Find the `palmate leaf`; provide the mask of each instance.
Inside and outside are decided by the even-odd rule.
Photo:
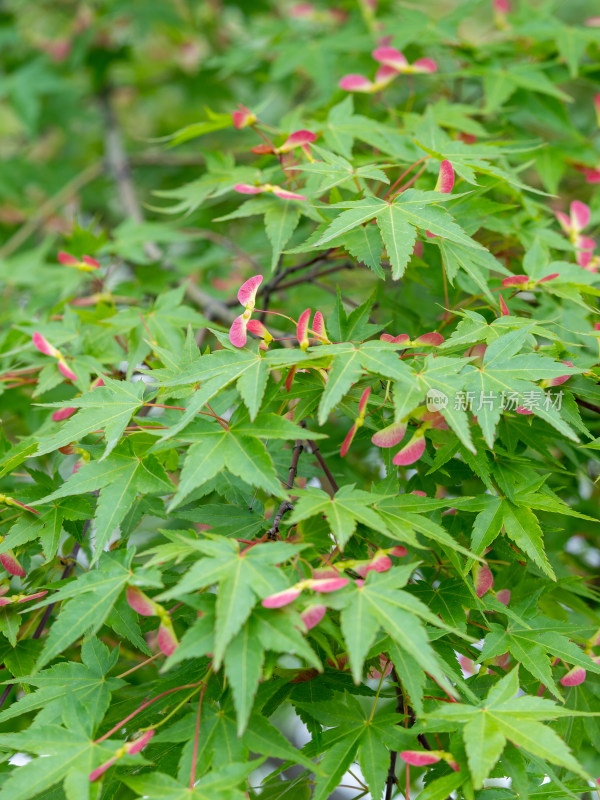
[[[282,488],[270,456],[264,443],[252,436],[238,436],[234,429],[225,430],[215,426],[206,431],[200,442],[190,447],[181,473],[181,478],[178,489],[169,507],[170,511],[181,503],[190,492],[208,481],[225,468],[248,483],[278,497],[285,498],[287,493]]]
[[[89,774],[100,762],[108,760],[115,749],[105,743],[97,744],[89,738],[83,738],[79,732],[72,732],[56,725],[48,725],[43,728],[43,733],[34,738],[28,732],[12,734],[1,734],[0,739],[0,747],[10,747],[20,751],[31,751],[47,757],[43,758],[35,758],[15,771],[4,783],[0,792],[2,800],[28,800],[64,780],[65,797],[69,800],[81,800],[86,797],[89,790]]]
[[[169,493],[174,488],[166,472],[156,458],[151,455],[141,458],[125,443],[103,461],[88,462],[68,478],[58,490],[36,502],[37,505],[49,503],[63,497],[82,494],[99,490],[99,497],[94,519],[95,528],[93,564],[97,561],[114,530],[119,526],[138,494]]]
[[[405,389],[418,385],[410,367],[398,357],[395,351],[397,347],[393,344],[379,341],[369,341],[358,347],[350,343],[321,346],[309,349],[313,352],[323,356],[330,355],[334,356],[328,380],[319,405],[318,422],[323,426],[330,412],[340,401],[354,383],[361,377],[363,369],[371,373],[397,381]]]
[[[192,546],[206,557],[202,557],[189,569],[179,583],[159,596],[159,600],[175,597],[218,583],[219,587],[216,604],[216,625],[213,656],[216,669],[221,664],[227,645],[240,630],[257,602],[268,595],[286,588],[287,582],[281,571],[274,566],[289,558],[302,549],[302,546],[270,542],[254,546],[241,555],[239,543],[217,537],[191,542]]]
[[[87,519],[91,510],[84,502],[80,509],[73,509],[74,503],[55,503],[50,509],[42,511],[38,517],[31,514],[24,514],[19,519],[10,529],[8,533],[0,544],[0,554],[36,539],[40,540],[45,559],[49,561],[55,556],[58,548],[63,521],[67,515],[65,506],[69,508],[68,519]]]
[[[45,641],[45,645],[37,665],[38,670],[85,633],[94,633],[100,628],[131,577],[129,565],[134,555],[134,549],[114,553],[102,553],[96,569],[91,570],[47,597],[35,607],[39,607],[64,600],[70,600],[64,604]]]
[[[412,254],[417,234],[417,230],[408,220],[398,205],[391,204],[377,216],[377,223],[385,246],[392,270],[392,279],[397,280],[403,276],[407,264]]]
[[[568,747],[552,729],[541,724],[540,720],[550,720],[564,716],[572,716],[580,713],[557,705],[549,700],[525,695],[518,697],[519,683],[517,666],[490,689],[489,693],[479,706],[469,706],[459,703],[446,705],[424,715],[428,719],[441,719],[463,723],[463,737],[474,785],[480,787],[503,749],[502,740],[508,741],[549,762],[569,769],[587,780],[592,779],[571,753]],[[487,734],[489,738],[482,742],[479,735]]]
[[[417,230],[431,233],[466,247],[485,252],[485,248],[466,234],[447,212],[434,204],[447,201],[449,197],[437,192],[424,192],[419,190],[409,189],[390,202],[374,197],[370,197],[329,207],[345,209],[333,220],[312,247],[321,247],[338,239],[368,222],[376,220],[386,247],[392,268],[392,277],[395,281],[402,276],[413,249]]]
[[[102,719],[109,705],[111,693],[123,685],[123,681],[112,677],[107,679],[106,674],[116,663],[119,651],[115,650],[111,654],[106,646],[93,636],[83,644],[81,651],[83,663],[61,662],[50,668],[32,675],[17,676],[15,682],[35,687],[35,691],[25,694],[10,706],[3,709],[0,715],[0,722],[11,719],[38,709],[42,709],[38,715],[39,723],[54,723],[59,721],[68,698],[74,698],[83,705],[91,720],[98,722]]]
[[[531,406],[531,410],[570,439],[578,442],[578,437],[551,404],[546,402],[546,396],[533,381],[558,377],[581,371],[535,353],[518,355],[528,335],[527,329],[518,329],[505,334],[489,345],[485,353],[481,370],[471,367],[466,367],[465,389],[473,391],[478,401],[474,411],[487,444],[492,448],[496,429],[502,410],[502,397],[515,399],[514,405],[529,407],[527,396],[528,392],[537,391],[540,396],[538,403]]]
[[[238,382],[238,388],[252,418],[256,417],[268,376],[268,369],[294,365],[311,357],[299,350],[275,350],[263,356],[246,348],[232,350],[224,349],[197,359],[193,363],[185,365],[175,371],[171,370],[164,376],[158,373],[162,386],[166,388],[201,382],[200,388],[195,391],[177,422],[161,435],[159,443],[172,438],[187,426],[213,397],[234,382]]]
[[[232,639],[227,646],[224,658],[225,673],[231,687],[237,718],[238,735],[242,734],[246,727],[252,708],[254,699],[262,673],[265,654],[262,646],[256,634],[256,626],[251,618]]]
[[[187,783],[182,783],[163,772],[153,772],[147,775],[137,776],[123,776],[123,782],[132,789],[148,800],[243,800],[245,793],[240,787],[245,782],[248,775],[261,764],[261,760],[256,760],[246,764],[229,763],[218,770],[214,770],[199,779],[191,790]]]
[[[492,544],[503,529],[508,537],[552,580],[556,580],[554,570],[545,553],[542,531],[537,518],[527,501],[515,503],[505,498],[491,496],[478,499],[472,503],[468,499],[463,507],[467,510],[475,510],[479,512],[474,522],[471,541],[473,553],[479,556]],[[552,507],[552,511],[564,513],[561,508]]]
[[[381,626],[396,644],[417,662],[422,669],[428,672],[453,695],[455,690],[445,676],[443,670],[429,641],[421,620],[439,627],[448,627],[416,597],[396,587],[405,585],[414,569],[413,565],[395,568],[384,574],[369,573],[365,584],[346,594],[341,617],[343,634],[348,649],[350,664],[355,682],[359,683],[362,677],[362,670],[365,657]]]
[[[141,406],[144,389],[144,382],[132,383],[114,380],[104,377],[104,386],[85,393],[80,398],[75,398],[61,405],[73,406],[81,409],[63,424],[58,432],[48,437],[41,437],[36,455],[43,455],[73,442],[77,442],[92,432],[103,429],[106,442],[106,447],[101,460],[107,457],[117,444],[130,419]]]
[[[503,266],[489,251],[476,249],[438,237],[434,242],[439,249],[445,271],[449,282],[454,285],[459,269],[469,276],[490,301],[495,301],[489,287],[490,272],[498,272],[502,274],[509,274]]]
[[[552,676],[551,663],[557,657],[574,666],[580,666],[592,673],[600,674],[600,666],[565,636],[554,630],[541,630],[536,626],[549,621],[533,618],[530,626],[522,625],[511,619],[506,630],[497,624],[490,624],[490,632],[486,637],[480,657],[481,661],[501,655],[508,651],[532,675],[544,684],[561,701],[562,695]]]
[[[274,270],[281,254],[299,222],[300,218],[300,209],[296,201],[277,199],[267,211],[264,216],[265,229],[272,246],[271,270]]]
[[[308,519],[318,515],[324,514],[339,545],[342,549],[353,534],[358,522],[376,530],[381,530],[384,524],[380,516],[371,508],[376,497],[367,492],[357,490],[352,486],[344,486],[332,497],[322,490],[316,489],[294,490],[300,497],[287,521],[291,525],[304,519]]]

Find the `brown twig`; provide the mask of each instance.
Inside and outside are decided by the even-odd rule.
[[[386,781],[385,800],[391,800],[393,794],[394,786],[397,782],[396,773],[397,758],[398,752],[392,750],[390,753],[390,762]],[[394,683],[394,687],[396,695],[396,709],[397,713],[403,713],[404,709],[404,700],[402,690],[397,673],[394,666],[391,672],[391,676]]]
[[[577,404],[584,408],[585,408],[598,414],[600,414],[600,406],[593,404],[579,398],[576,399]]]
[[[335,479],[323,457],[316,443],[312,440],[309,439],[307,443],[311,452],[315,457],[328,480],[333,494],[335,493],[340,489]]]
[[[288,491],[292,489],[296,476],[298,468],[299,457],[304,448],[302,440],[296,440],[294,446],[288,474],[288,479],[285,488]],[[290,501],[284,500],[280,505],[273,519],[273,523],[267,533],[267,540],[276,540],[281,520],[286,513],[293,509],[293,505]]]

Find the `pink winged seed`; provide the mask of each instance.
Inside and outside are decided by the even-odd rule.
[[[422,335],[417,338],[414,343],[421,345],[437,346],[441,345],[444,341],[444,336],[437,332],[431,332]]]
[[[410,336],[407,334],[401,334],[395,337],[390,334],[385,333],[380,335],[380,340],[392,343],[399,344],[410,343]]]
[[[343,577],[336,578],[313,579],[310,582],[309,588],[320,593],[327,593],[339,590],[347,585],[350,579]]]
[[[400,443],[404,437],[407,428],[407,424],[403,422],[393,423],[372,435],[371,441],[375,445],[382,448],[387,448],[394,447]]]
[[[0,562],[2,565],[10,575],[21,577],[27,576],[25,571],[11,551],[9,551],[0,555]]]
[[[250,319],[247,323],[246,328],[248,331],[256,335],[264,338],[266,335],[270,335],[266,327],[263,323],[258,320],[254,319]]]
[[[380,63],[393,68],[397,71],[403,71],[408,66],[408,62],[403,53],[392,47],[386,46],[382,46],[374,50],[372,54],[373,58]]]
[[[556,386],[561,385],[567,381],[572,375],[565,375],[550,379],[547,383],[551,386]],[[573,362],[566,360],[562,362],[569,367],[574,367]]]
[[[58,360],[58,368],[63,376],[70,380],[77,380],[77,375],[74,373],[63,359]]]
[[[249,303],[254,304],[257,291],[263,280],[263,275],[254,275],[242,284],[238,291],[237,297],[240,303],[246,307]]]
[[[346,91],[359,92],[367,92],[371,90],[373,85],[371,81],[364,76],[359,74],[347,74],[339,82],[338,87]]]
[[[308,330],[311,313],[311,308],[304,310],[298,319],[296,330],[297,338],[301,346],[308,346]]]
[[[423,434],[418,433],[414,435],[406,446],[396,453],[393,459],[393,463],[398,466],[406,466],[414,463],[421,458],[425,450],[426,442]]]
[[[570,220],[572,229],[579,232],[588,226],[590,219],[590,209],[588,205],[575,199],[570,206]]]
[[[586,670],[580,666],[575,666],[564,675],[560,680],[561,685],[568,687],[578,686],[586,680]]]
[[[432,74],[437,72],[437,63],[433,59],[429,58],[423,58],[419,59],[413,63],[412,67],[414,71],[422,72]]]
[[[370,386],[363,391],[361,398],[359,402],[359,415],[363,415],[366,408],[371,391]]]
[[[479,598],[483,597],[494,585],[494,578],[487,564],[476,564],[473,569],[473,577],[476,593]]]
[[[451,193],[454,186],[455,176],[453,167],[450,161],[445,158],[440,164],[438,180],[436,184],[435,190],[444,193]]]
[[[292,133],[284,143],[278,149],[279,152],[283,153],[293,149],[294,148],[308,145],[315,141],[317,135],[307,130],[299,130]]]
[[[169,656],[173,654],[177,648],[179,643],[172,627],[168,626],[161,622],[158,631],[157,642],[160,650],[164,655]]]
[[[51,418],[54,422],[61,421],[68,418],[74,414],[78,409],[75,407],[67,407],[58,409],[52,413]]]
[[[132,586],[128,586],[126,592],[126,598],[130,607],[139,614],[143,616],[152,616],[156,615],[156,608],[155,604],[143,591],[136,587]]]
[[[340,456],[344,458],[349,450],[357,429],[356,422],[351,427],[346,435],[340,448]]]
[[[57,260],[62,264],[66,266],[77,266],[79,263],[79,259],[70,254],[60,250],[57,254]]]
[[[507,589],[503,589],[496,592],[496,599],[501,603],[506,606],[509,604],[511,596],[511,590]]]
[[[268,596],[262,600],[262,606],[266,608],[280,608],[292,602],[300,595],[302,590],[296,587],[291,587],[282,591],[281,591]]]
[[[45,355],[47,355],[55,358],[59,357],[60,353],[57,349],[52,346],[39,332],[34,332],[32,339],[34,345],[38,351]]]
[[[113,757],[106,762],[95,769],[89,774],[89,782],[95,782],[117,761],[117,757]]]
[[[525,275],[513,275],[502,280],[501,284],[503,287],[507,287],[516,286],[528,283],[530,280],[529,276]]]
[[[247,341],[247,335],[246,331],[247,327],[247,321],[243,315],[239,315],[233,322],[230,328],[229,335],[230,342],[236,347],[244,347]]]
[[[313,330],[318,339],[319,339],[325,343],[329,341],[327,335],[323,316],[321,312],[317,311],[314,316],[313,323]]]
[[[151,729],[151,730],[145,732],[140,736],[132,741],[127,743],[125,746],[126,749],[129,754],[134,754],[140,752],[149,742],[155,734],[155,730]]]
[[[257,186],[249,184],[238,183],[233,186],[234,191],[244,194],[256,194],[264,192],[265,188],[261,186]]]
[[[297,200],[303,201],[307,199],[305,195],[289,191],[277,186],[273,186],[271,190],[275,195],[282,199],[286,199]]]
[[[436,751],[400,751],[400,756],[405,763],[415,767],[427,766],[436,763],[441,760],[441,755]]]
[[[319,624],[323,618],[326,612],[326,606],[319,604],[310,606],[301,613],[301,618],[304,623],[307,630],[310,630]]]

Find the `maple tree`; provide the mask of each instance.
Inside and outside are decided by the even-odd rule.
[[[600,22],[588,3],[468,0],[419,6],[394,0],[173,4],[123,0],[72,3],[8,3],[0,16],[3,179],[0,183],[0,275],[2,282],[0,489],[0,800],[185,800],[373,798],[485,800],[591,797],[600,775],[600,645],[598,489],[600,434],[600,259],[594,238],[600,218]]]

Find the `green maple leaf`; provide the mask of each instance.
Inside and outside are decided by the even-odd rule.
[[[479,399],[473,409],[487,444],[492,449],[497,425],[502,413],[502,404],[499,399],[504,395],[516,397],[516,405],[528,407],[527,394],[540,388],[533,382],[542,379],[549,379],[581,371],[535,353],[531,353],[518,355],[528,335],[527,329],[517,329],[502,336],[487,347],[481,368],[475,368],[470,366],[466,367],[465,389],[473,391]],[[543,396],[537,405],[532,407],[533,413],[542,418],[571,440],[578,441],[578,437],[555,409],[549,404],[545,405]],[[481,398],[485,396],[492,397],[492,402],[487,403]]]
[[[168,429],[160,438],[160,442],[172,438],[187,426],[210,400],[226,387],[235,382],[252,419],[257,415],[264,392],[270,369],[291,366],[304,360],[308,360],[312,357],[299,350],[274,350],[263,356],[246,348],[241,349],[222,349],[212,354],[206,355],[163,376],[159,373],[161,384],[164,388],[200,383],[200,387],[195,391],[177,422]]]
[[[460,269],[470,277],[490,301],[496,302],[489,288],[490,272],[498,272],[502,274],[508,274],[507,270],[489,251],[476,249],[438,237],[434,242],[439,249],[448,281],[454,285],[457,275]],[[473,312],[466,312],[464,314],[478,316]]]
[[[144,383],[140,382],[134,384],[124,381],[117,381],[104,377],[104,386],[84,393],[79,397],[57,405],[78,407],[79,411],[62,425],[59,431],[50,436],[41,438],[36,455],[43,455],[73,442],[77,442],[92,432],[103,429],[106,442],[106,447],[101,460],[107,457],[117,444],[131,418],[143,403]]]
[[[107,741],[98,744],[92,738],[93,722],[79,702],[67,694],[62,701],[62,718],[64,727],[54,723],[34,726],[23,732],[0,734],[0,748],[30,753],[38,756],[13,772],[3,784],[0,793],[0,797],[12,800],[28,800],[62,782],[66,800],[81,800],[89,797],[90,787],[89,775],[92,770],[113,756],[115,750],[114,743]]]
[[[64,520],[89,519],[91,508],[87,499],[81,502],[72,500],[53,503],[52,507],[41,511],[39,516],[28,513],[23,514],[16,523],[12,525],[4,539],[0,544],[0,553],[6,552],[28,542],[39,539],[46,561],[50,561],[55,556],[57,552]],[[32,501],[34,505],[40,501]]]
[[[550,700],[525,695],[518,697],[519,683],[517,666],[490,689],[486,698],[477,706],[469,706],[458,702],[424,715],[425,719],[451,721],[463,724],[463,736],[470,770],[475,788],[481,788],[485,779],[502,752],[507,740],[532,754],[550,762],[566,768],[588,780],[593,780],[571,753],[568,747],[552,729],[540,722],[566,716],[574,716],[581,713],[557,705]]]
[[[36,505],[49,503],[61,498],[100,490],[94,521],[95,527],[93,565],[99,557],[114,531],[122,521],[139,493],[148,494],[163,494],[171,492],[174,488],[167,474],[155,456],[149,455],[143,458],[136,454],[127,441],[121,446],[112,452],[107,459],[83,464],[78,471],[70,476],[59,489],[40,500],[36,501]]]
[[[226,430],[215,424],[205,423],[198,442],[188,449],[181,475],[178,489],[169,507],[169,511],[181,503],[190,492],[210,480],[225,468],[249,484],[281,498],[287,497],[286,491],[282,487],[271,458],[264,443],[252,433],[251,429],[244,427],[251,435],[239,435],[234,425]]]
[[[36,608],[66,600],[45,641],[45,645],[37,665],[38,670],[70,645],[82,635],[94,633],[101,627],[115,604],[119,596],[131,579],[130,564],[135,552],[133,548],[126,551],[102,553],[96,568],[89,571],[47,597],[35,606]]]
[[[389,202],[375,197],[369,197],[358,200],[330,205],[327,209],[338,208],[344,209],[328,226],[312,247],[322,247],[355,229],[375,219],[387,250],[392,269],[392,277],[395,281],[402,276],[412,252],[417,231],[429,232],[469,248],[486,251],[481,245],[467,235],[446,211],[436,205],[441,202],[447,202],[450,198],[438,192],[427,192],[409,189]]]
[[[323,425],[332,409],[336,407],[353,384],[361,378],[364,371],[397,381],[404,391],[417,385],[411,369],[400,359],[395,351],[398,347],[393,344],[379,341],[369,341],[358,347],[349,343],[321,346],[309,349],[320,356],[334,356],[328,379],[320,401],[318,416],[319,424]]]
[[[123,685],[123,681],[116,678],[107,678],[106,674],[115,664],[118,658],[118,651],[109,652],[108,647],[92,636],[81,646],[82,663],[70,662],[61,662],[48,669],[34,674],[15,677],[15,682],[35,687],[35,691],[24,695],[0,713],[0,722],[4,721],[41,708],[39,723],[53,723],[60,719],[66,698],[73,697],[84,706],[91,719],[99,723],[109,705],[111,693]]]
[[[384,574],[369,573],[365,584],[344,595],[341,619],[342,630],[348,650],[350,664],[355,682],[359,683],[362,677],[363,663],[379,629],[383,628],[393,641],[453,694],[454,690],[446,677],[435,652],[431,646],[421,620],[443,629],[457,631],[444,623],[415,596],[399,588],[405,585],[415,565],[395,568]]]
[[[187,783],[183,783],[164,773],[158,772],[140,776],[123,776],[122,781],[132,789],[148,800],[243,800],[245,796],[245,791],[238,788],[240,784],[245,783],[249,774],[260,765],[262,760],[257,760],[244,764],[231,763],[217,770],[212,771],[199,779],[191,789]]]
[[[528,620],[518,620],[510,617],[506,630],[495,623],[490,624],[490,633],[486,635],[485,642],[480,657],[481,662],[509,651],[513,656],[531,675],[539,680],[561,701],[562,696],[552,676],[551,663],[557,657],[574,666],[580,666],[592,673],[600,674],[600,667],[574,643],[556,629],[556,623],[541,617],[534,617]]]
[[[236,711],[238,736],[246,729],[253,706],[254,699],[261,678],[266,650],[287,653],[306,658],[308,662],[318,669],[323,669],[320,660],[300,633],[302,625],[300,617],[291,610],[286,609],[279,612],[259,608],[247,621],[226,647],[224,658],[225,673],[230,684]],[[252,742],[252,730],[244,739],[255,751],[270,755],[268,748],[257,751]],[[294,752],[295,761],[308,767],[309,763]],[[254,717],[253,729],[260,728],[259,717]],[[266,726],[262,726],[265,734],[275,737]]]
[[[111,327],[120,333],[129,333],[130,339],[127,376],[129,379],[137,364],[141,363],[155,348],[160,348],[160,353],[181,353],[185,344],[185,338],[181,328],[192,326],[196,329],[208,325],[210,321],[189,306],[182,305],[185,293],[185,285],[159,295],[151,305],[143,313],[143,319],[140,318],[140,310],[135,308],[124,309],[111,320]]]
[[[288,583],[280,570],[274,566],[291,557],[300,550],[302,546],[270,542],[253,546],[242,555],[238,543],[215,536],[200,540],[190,540],[190,546],[203,555],[187,570],[185,575],[179,583],[159,596],[159,600],[180,596],[217,583],[219,587],[216,604],[216,626],[214,644],[214,661],[216,669],[220,666],[228,644],[240,630],[258,600],[287,587]]]
[[[304,519],[324,514],[339,545],[342,549],[353,534],[359,522],[375,530],[381,530],[383,523],[381,517],[371,509],[376,497],[367,492],[355,489],[353,485],[341,487],[332,498],[324,490],[316,489],[293,490],[300,497],[287,521],[291,525]]]

